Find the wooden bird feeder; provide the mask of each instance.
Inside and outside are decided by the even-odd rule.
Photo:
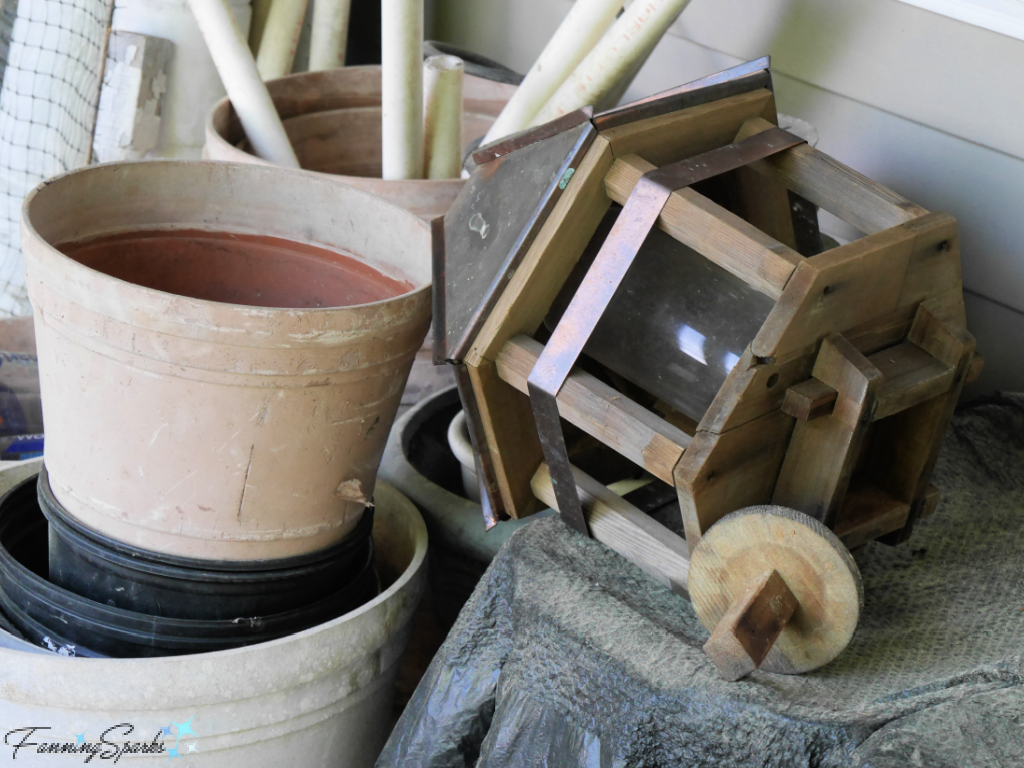
[[[778,128],[768,60],[762,59],[595,117],[586,109],[474,153],[475,171],[443,224],[444,247],[435,254],[435,361],[454,364],[476,451],[488,522],[531,515],[542,503],[556,507],[568,525],[603,542],[691,601],[711,636],[705,649],[726,678],[737,679],[757,668],[795,674],[822,666],[843,650],[855,630],[864,595],[851,551],[876,538],[892,545],[906,540],[918,520],[934,511],[939,493],[928,483],[953,410],[972,365],[975,343],[965,328],[957,229],[950,215],[925,211]],[[681,510],[685,541],[570,463],[565,430],[580,430],[675,489]],[[824,251],[816,219],[819,206],[854,226],[864,237]]]

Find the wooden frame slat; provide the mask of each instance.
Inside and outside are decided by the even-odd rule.
[[[600,135],[608,141],[615,158],[636,154],[659,166],[691,157],[731,143],[740,127],[750,118],[775,115],[774,96],[768,89],[759,89],[674,112],[641,120],[605,130]]]
[[[866,234],[870,234],[894,227],[925,215],[928,211],[908,201],[897,194],[808,145],[803,145],[750,165],[753,170],[776,176],[786,187],[842,219]],[[746,138],[775,126],[762,118],[752,118],[743,127],[735,140]]]
[[[780,297],[795,268],[804,260],[797,252],[766,234],[754,226],[690,188],[685,188],[672,193],[658,220],[659,228],[741,279],[750,286],[776,300]],[[643,175],[656,167],[637,155],[631,155],[615,160],[605,179],[606,192],[613,201],[624,204]]]
[[[688,435],[586,372],[577,369],[570,374],[556,399],[561,416],[665,482],[673,485],[673,470],[692,439]],[[527,336],[518,336],[508,342],[496,360],[497,372],[502,379],[521,392],[527,393],[527,379],[544,348],[542,344]]]
[[[954,368],[934,358],[909,340],[871,355],[867,358],[882,374],[883,380],[877,394],[871,420],[878,421],[944,393],[950,388],[954,375]],[[803,422],[831,414],[838,394],[834,389],[816,379],[812,378],[788,388],[782,407],[783,411]]]
[[[834,532],[848,549],[852,549],[887,534],[900,529],[906,524],[910,511],[910,504],[902,502],[875,485],[856,486],[852,483],[843,502],[835,525]]]
[[[797,423],[772,498],[773,503],[790,507],[814,517],[830,528],[834,526],[849,484],[857,457],[882,380],[882,373],[840,334],[834,334],[824,340],[813,371],[814,378],[836,390],[838,396],[832,415],[815,420]]]
[[[640,510],[579,469],[573,466],[573,473],[589,530],[593,537],[645,571],[657,581],[678,594],[688,598],[689,552],[686,541],[655,521]],[[546,464],[541,464],[532,480],[532,488],[537,497],[550,506],[557,507],[549,470]]]
[[[877,421],[917,405],[947,392],[952,384],[955,372],[954,367],[935,358],[912,342],[908,341],[869,356],[870,361],[883,373],[883,382],[878,392],[872,420]]]
[[[473,343],[465,362],[477,366],[484,360],[494,360],[508,339],[520,334],[532,334],[540,325],[562,286],[592,237],[611,203],[605,192],[603,180],[612,164],[613,158],[608,141],[598,135],[576,170],[568,186],[559,199]]]

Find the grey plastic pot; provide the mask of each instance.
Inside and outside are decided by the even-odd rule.
[[[448,427],[461,407],[457,389],[451,386],[422,401],[396,422],[385,450],[379,477],[392,484],[414,502],[422,514],[430,534],[430,577],[434,609],[440,624],[446,628],[450,627],[494,556],[512,534],[535,519],[553,514],[549,509],[520,521],[504,521],[489,531],[485,531],[481,505],[463,497],[461,465],[452,452],[447,439]]]

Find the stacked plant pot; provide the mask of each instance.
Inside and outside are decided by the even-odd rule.
[[[13,489],[0,503],[0,606],[24,637],[49,648],[86,656],[158,656],[223,649],[282,637],[341,616],[376,596],[380,588],[373,564],[373,492],[378,466],[410,367],[430,323],[430,228],[420,218],[370,195],[302,172],[254,165],[184,162],[151,162],[93,167],[58,177],[26,197],[22,223],[28,287],[33,302],[47,442],[42,472]]]

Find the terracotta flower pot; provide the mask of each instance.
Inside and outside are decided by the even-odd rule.
[[[381,179],[381,147],[380,128],[381,78],[379,66],[361,66],[293,75],[269,81],[267,85],[302,167],[329,176],[335,180],[370,192],[428,219],[445,213],[463,186],[463,179],[442,180],[385,181]],[[464,82],[464,140],[467,145],[484,135],[514,91],[516,87],[466,74]],[[239,121],[226,97],[216,104],[207,117],[205,156],[215,160],[269,164],[251,153]]]
[[[29,193],[22,210],[22,237],[29,293],[33,303],[47,440],[45,458],[55,496],[71,515],[100,533],[140,548],[188,557],[231,560],[269,559],[313,552],[339,540],[355,526],[371,496],[381,455],[414,357],[430,323],[430,230],[425,221],[366,193],[312,174],[252,164],[156,161],[90,167],[55,178]],[[337,293],[368,279],[372,284],[355,305]],[[235,233],[224,240],[205,232]]]

